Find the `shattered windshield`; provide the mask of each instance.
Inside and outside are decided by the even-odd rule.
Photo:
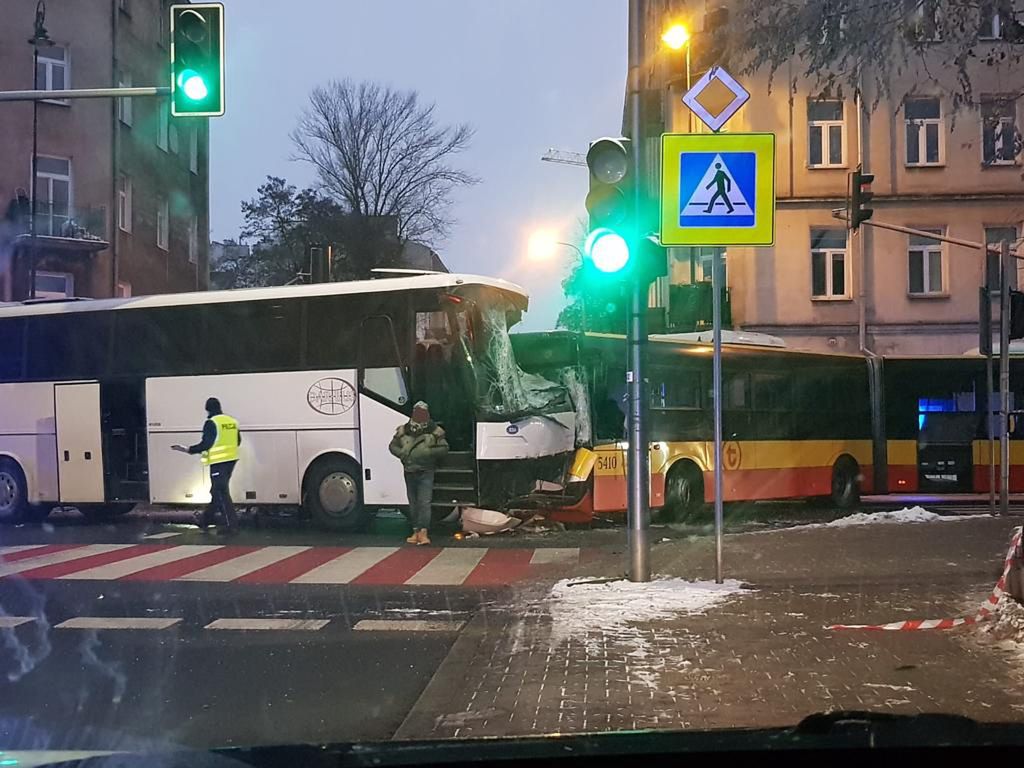
[[[308,756],[386,764],[532,756],[685,751],[707,732],[719,749],[992,743],[1024,734],[1024,546],[1024,213],[1022,116],[1024,4],[1009,0],[488,0],[256,3],[147,0],[3,0],[0,28],[0,768],[127,753],[127,759],[223,757],[301,765]]]

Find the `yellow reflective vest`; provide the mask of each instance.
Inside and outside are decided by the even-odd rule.
[[[202,453],[201,458],[203,464],[217,464],[237,460],[239,456],[239,425],[238,421],[224,414],[219,414],[210,418],[217,428],[217,435],[213,445],[208,451]]]

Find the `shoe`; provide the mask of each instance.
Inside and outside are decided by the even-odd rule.
[[[430,545],[430,541],[427,529],[423,528],[425,529],[420,529],[417,533],[417,545]]]
[[[209,525],[206,521],[204,516],[202,512],[195,512],[193,515],[193,519],[195,524],[201,531],[205,532],[209,529]]]
[[[419,531],[414,531],[408,538],[407,536],[406,542],[410,544],[419,544],[419,535],[420,537]]]

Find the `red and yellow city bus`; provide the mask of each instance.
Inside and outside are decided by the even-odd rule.
[[[988,432],[984,358],[976,355],[957,357],[882,358],[794,351],[755,334],[726,334],[732,343],[723,344],[723,437],[724,501],[737,501],[824,497],[841,508],[855,505],[862,493],[959,493],[988,491]],[[597,514],[622,512],[626,505],[625,454],[625,346],[623,336],[557,331],[514,335],[517,359],[525,369],[558,380],[570,368],[585,387],[590,415],[590,428],[577,436],[580,447],[568,475],[567,500],[555,514],[558,519],[583,523]],[[651,446],[651,506],[672,519],[698,514],[713,497],[712,347],[706,341],[676,336],[653,336],[648,345],[649,417]],[[1011,448],[1011,490],[1024,490],[1024,442]]]

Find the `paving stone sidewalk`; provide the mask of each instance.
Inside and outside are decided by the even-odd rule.
[[[565,640],[552,636],[552,618],[544,600],[549,584],[522,589],[514,607],[479,613],[465,631],[394,738],[463,738],[650,728],[714,728],[789,725],[814,712],[852,708],[895,713],[948,712],[988,721],[1024,720],[1024,690],[1017,676],[1018,658],[985,642],[976,628],[951,632],[842,632],[826,629],[832,623],[878,623],[910,618],[940,618],[967,614],[988,594],[998,575],[1014,521],[984,518],[950,522],[834,528],[809,528],[730,536],[725,539],[725,575],[750,587],[706,613],[611,627],[594,626]],[[714,578],[713,540],[697,538],[656,544],[652,561],[658,574],[695,579]],[[590,562],[580,576],[615,576],[622,570],[622,555],[610,552],[605,558]]]

